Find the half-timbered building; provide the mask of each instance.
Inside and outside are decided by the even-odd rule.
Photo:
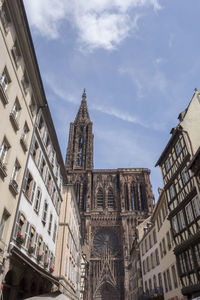
[[[197,190],[197,181],[196,176],[193,175],[189,169],[189,166],[192,159],[200,144],[200,120],[200,93],[196,90],[186,110],[181,113],[178,118],[179,122],[177,126],[170,131],[172,135],[168,143],[156,164],[161,167],[165,193],[168,204],[169,212],[169,218],[171,225],[173,238],[175,243],[175,247],[174,252],[176,257],[179,275],[183,287],[182,290],[183,295],[186,295],[190,298],[200,295],[200,256],[199,247],[200,237],[199,233],[200,217],[200,202]]]

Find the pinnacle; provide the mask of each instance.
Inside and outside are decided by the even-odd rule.
[[[85,87],[82,95],[82,101],[86,101],[86,96],[87,98],[86,94],[86,90]]]

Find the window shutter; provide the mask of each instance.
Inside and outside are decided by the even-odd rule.
[[[30,236],[31,232],[30,223],[27,221],[25,232],[25,248],[27,248],[29,244]]]

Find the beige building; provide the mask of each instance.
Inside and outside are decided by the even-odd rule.
[[[0,275],[3,270],[4,261],[6,257],[6,253],[10,239],[13,222],[21,188],[23,175],[26,163],[35,120],[37,107],[44,104],[43,90],[33,48],[31,39],[23,6],[20,1],[5,0],[7,1],[0,1],[0,114],[1,118],[0,135],[0,193],[1,197],[0,214]]]
[[[161,276],[160,277],[160,287],[162,288],[165,300],[174,299],[182,299],[184,298],[181,292],[181,284],[177,272],[176,260],[175,256],[173,252],[175,245],[171,235],[171,229],[169,220],[167,218],[168,214],[168,210],[167,203],[163,189],[159,189],[160,195],[152,217],[152,221],[155,225],[155,228],[157,237],[157,241],[159,248],[160,263],[159,267]]]
[[[161,168],[163,178],[165,194],[169,209],[169,213],[168,217],[171,224],[173,239],[175,243],[174,251],[176,258],[178,272],[182,286],[181,293],[189,298],[194,298],[200,295],[200,279],[199,275],[200,255],[200,240],[199,236],[200,216],[200,200],[198,192],[198,186],[197,177],[193,175],[189,169],[192,160],[200,145],[200,92],[196,90],[187,108],[178,115],[179,122],[177,126],[171,130],[171,137],[161,155],[157,163]]]
[[[63,202],[61,208],[61,212],[59,222],[59,228],[57,246],[55,268],[55,276],[59,278],[60,288],[61,292],[66,295],[66,299],[80,299],[81,283],[81,261],[82,263],[82,271],[84,271],[83,267],[84,267],[82,259],[81,243],[80,230],[80,217],[73,185],[67,184],[63,189]]]
[[[162,285],[161,282],[160,261],[158,245],[157,240],[157,236],[155,226],[152,222],[150,218],[146,223],[146,225],[144,228],[144,233],[143,237],[140,242],[139,248],[140,248],[141,263],[142,267],[143,286],[143,290],[144,292],[143,297],[146,299],[163,299]]]

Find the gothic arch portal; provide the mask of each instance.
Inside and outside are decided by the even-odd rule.
[[[120,300],[120,296],[118,291],[114,286],[107,282],[104,282],[99,288],[96,292],[94,296],[94,300]]]

